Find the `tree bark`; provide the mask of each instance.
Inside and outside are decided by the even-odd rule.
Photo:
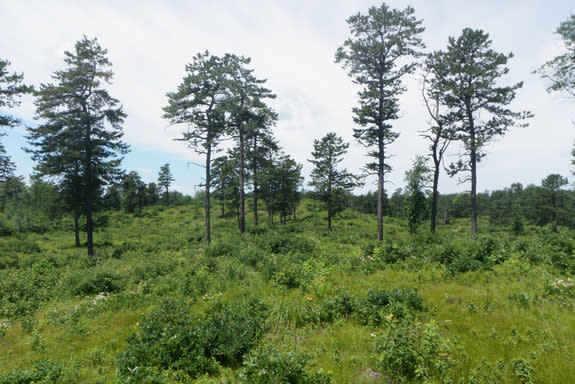
[[[384,186],[384,150],[383,135],[383,131],[384,130],[380,129],[380,137],[378,145],[379,146],[378,151],[379,154],[378,159],[378,191],[377,214],[377,223],[378,241],[381,242],[383,241],[383,208]]]
[[[79,226],[79,215],[76,213],[74,213],[74,222],[75,240],[75,245],[76,247],[80,247],[80,243]]]
[[[471,233],[473,241],[477,241],[477,199],[476,195],[477,191],[477,178],[476,174],[477,168],[477,147],[474,123],[473,116],[470,107],[468,107],[467,110],[470,132],[470,141],[469,145],[470,149],[471,192]]]
[[[85,209],[86,215],[87,248],[88,257],[95,257],[93,239],[92,215],[94,187],[93,184],[91,155],[92,157],[91,128],[89,121],[86,125],[86,135],[85,139],[86,145],[86,159],[85,163],[86,169],[86,205]],[[84,114],[88,115],[87,107],[84,104]]]
[[[211,174],[210,170],[211,162],[211,142],[208,141],[207,145],[206,156],[206,161],[205,165],[206,169],[205,194],[205,239],[208,246],[211,242],[211,235],[210,208],[210,194]]]
[[[244,178],[244,135],[243,128],[240,127],[239,132],[239,224],[239,230],[242,235],[245,231],[245,201]]]

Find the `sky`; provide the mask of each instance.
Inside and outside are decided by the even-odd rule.
[[[230,53],[250,57],[255,77],[267,79],[266,86],[278,96],[267,103],[280,115],[273,131],[284,151],[302,164],[306,190],[314,141],[333,131],[351,145],[341,166],[358,175],[367,160],[365,148],[354,140],[352,108],[357,105],[357,87],[334,59],[336,49],[350,36],[347,18],[382,3],[369,0],[100,0],[0,0],[0,58],[11,61],[10,72],[24,73],[25,83],[37,86],[51,82],[53,72],[64,69],[64,51],[73,51],[74,43],[83,37],[94,38],[107,50],[116,77],[108,88],[112,96],[120,100],[128,116],[124,124],[124,140],[132,148],[121,165],[128,171],[136,170],[146,182],[156,182],[161,165],[168,162],[175,178],[173,189],[192,195],[199,190],[204,170],[194,164],[205,161],[182,141],[175,141],[186,127],[172,126],[162,118],[162,107],[167,104],[166,93],[175,91],[185,75],[185,66],[197,53],[207,50],[216,55]],[[539,185],[542,179],[553,172],[571,177],[571,151],[575,137],[575,100],[558,93],[547,94],[549,83],[531,72],[553,57],[563,53],[560,37],[554,33],[559,24],[575,12],[573,0],[494,0],[472,1],[450,0],[388,0],[387,5],[400,10],[411,4],[426,29],[422,36],[429,52],[446,48],[449,37],[458,37],[464,28],[482,29],[490,35],[493,50],[515,55],[508,63],[509,71],[497,84],[504,86],[524,82],[510,108],[516,111],[529,110],[535,114],[526,128],[513,128],[504,136],[491,143],[478,169],[478,191],[491,191],[505,188],[516,182]],[[417,154],[428,154],[428,143],[420,135],[430,124],[421,96],[420,72],[403,80],[408,91],[400,96],[400,118],[391,124],[400,137],[387,149],[394,156],[388,160],[393,169],[387,177],[386,190],[390,193],[404,186],[405,172],[410,169]],[[17,173],[28,178],[35,164],[21,148],[27,146],[24,125],[10,130],[2,139],[17,168]],[[6,111],[21,118],[25,124],[34,124],[34,97],[25,95],[20,106]],[[442,173],[439,192],[448,193],[469,191],[470,186]],[[448,152],[447,161],[456,161],[462,149],[454,143]],[[376,189],[375,178],[368,178],[360,193]]]

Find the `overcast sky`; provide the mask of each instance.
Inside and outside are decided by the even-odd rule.
[[[85,35],[90,38],[97,37],[102,47],[107,49],[115,77],[109,93],[121,101],[128,115],[124,125],[125,140],[132,148],[122,164],[125,169],[138,171],[146,182],[156,181],[161,164],[169,163],[175,178],[175,189],[193,195],[201,181],[204,170],[190,163],[204,160],[182,142],[175,141],[182,129],[171,126],[161,118],[167,92],[175,91],[185,73],[185,66],[197,52],[207,50],[216,55],[231,53],[251,57],[255,76],[268,79],[266,84],[278,97],[269,104],[280,114],[274,133],[284,150],[304,166],[304,176],[309,175],[313,141],[333,131],[351,144],[344,165],[349,171],[358,173],[366,160],[364,148],[353,140],[352,108],[357,104],[357,89],[345,72],[334,60],[335,51],[349,36],[347,17],[382,3],[365,0],[164,0],[97,0],[0,0],[0,58],[11,61],[10,71],[24,72],[26,84],[50,83],[53,72],[64,68],[64,50],[73,50],[74,43]],[[444,49],[450,36],[458,37],[465,26],[488,32],[497,51],[514,54],[508,65],[510,73],[501,79],[500,86],[525,81],[511,109],[529,110],[535,114],[528,128],[515,128],[489,146],[487,155],[478,168],[478,191],[502,189],[515,182],[539,185],[542,178],[552,173],[571,176],[570,153],[575,135],[575,101],[558,94],[547,94],[545,81],[532,74],[541,64],[562,52],[561,40],[554,32],[559,24],[575,12],[574,0],[479,0],[390,0],[387,5],[400,10],[411,4],[426,30],[423,36],[428,51]],[[392,169],[386,189],[390,193],[404,185],[404,172],[410,168],[416,154],[428,154],[428,144],[418,133],[428,127],[428,120],[420,94],[419,75],[404,80],[409,92],[401,96],[401,118],[392,124],[401,137],[389,147]],[[21,175],[29,176],[34,165],[23,150],[25,129],[19,126],[2,138]],[[27,96],[20,107],[9,111],[33,125],[34,108],[32,96]],[[469,186],[442,174],[439,191],[446,193],[469,190]],[[453,144],[447,159],[455,160],[460,149]],[[373,179],[368,179],[363,191],[376,189]]]

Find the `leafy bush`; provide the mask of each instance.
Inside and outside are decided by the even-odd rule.
[[[128,338],[128,347],[118,358],[118,372],[121,383],[135,383],[148,382],[165,383],[166,371],[178,371],[190,378],[196,378],[202,375],[217,373],[220,365],[237,366],[241,364],[244,358],[256,344],[266,330],[266,308],[260,301],[245,299],[233,304],[216,303],[208,312],[205,319],[192,318],[186,305],[181,302],[171,299],[165,301],[161,307],[147,316],[136,334]]]
[[[524,359],[521,358],[512,360],[511,365],[514,375],[514,376],[518,378],[522,384],[533,384],[532,377],[533,372],[534,374],[534,369],[530,362]]]
[[[500,242],[491,237],[479,238],[476,242],[472,242],[463,248],[461,253],[454,257],[447,266],[447,270],[452,273],[459,272],[464,272],[491,268],[493,265],[501,263],[507,259],[505,248]]]
[[[307,238],[298,234],[290,234],[278,232],[272,232],[262,236],[258,239],[259,247],[272,253],[277,254],[281,254],[300,253],[306,255],[311,255],[315,249],[315,244]]]
[[[255,300],[243,300],[237,303],[225,305],[217,302],[209,312],[209,317],[202,325],[206,338],[206,343],[207,353],[209,357],[213,358],[223,365],[228,366],[237,366],[241,364],[245,355],[254,347],[264,333],[267,328],[266,322],[267,312],[266,306],[262,302]]]
[[[422,326],[408,327],[406,326],[383,335],[377,340],[376,348],[379,353],[378,363],[380,370],[392,377],[398,382],[436,382],[440,380],[448,379],[455,362],[451,355],[449,342],[443,338],[436,323],[432,322]]]
[[[566,230],[555,231],[551,226],[545,226],[539,230],[537,240],[531,243],[524,255],[533,263],[538,264],[548,263],[553,265],[563,272],[575,272],[575,242]]]
[[[375,247],[373,251],[373,257],[375,260],[390,264],[405,260],[406,259],[413,254],[409,248],[398,242],[394,241],[395,242],[388,242],[378,247]]]
[[[23,370],[17,369],[3,375],[0,375],[0,384],[47,384],[56,383],[60,377],[62,369],[60,364],[47,360],[37,361],[32,369],[28,370]]]
[[[374,291],[370,289],[367,293],[367,297],[357,301],[357,315],[360,321],[365,324],[375,325],[379,325],[392,319],[403,320],[412,320],[416,316],[415,311],[424,311],[423,298],[416,291],[409,289],[406,290],[396,289],[389,291],[384,290]]]
[[[338,319],[344,318],[346,319],[357,310],[356,298],[347,293],[343,293],[340,295],[336,295],[331,298],[326,300],[322,303],[317,315],[317,319],[321,322],[332,322]]]
[[[181,303],[174,300],[166,300],[159,309],[151,313],[140,326],[138,332],[128,339],[128,347],[120,355],[118,359],[118,373],[121,383],[165,383],[162,371],[169,370],[183,371],[187,376],[194,378],[206,373],[211,374],[218,372],[218,365],[213,359],[207,356],[204,330],[199,321],[190,318],[187,308]]]
[[[94,271],[86,270],[80,270],[73,273],[66,279],[65,284],[71,294],[82,296],[93,295],[101,293],[113,293],[122,291],[125,286],[125,279],[123,276],[116,272],[108,270],[98,270]]]
[[[299,263],[290,263],[285,266],[272,277],[273,281],[278,284],[290,289],[308,286],[314,279],[327,273],[327,269],[325,265],[322,261],[311,258]]]
[[[0,270],[0,317],[14,317],[31,314],[39,307],[40,303],[46,301],[55,296],[57,284],[60,278],[59,273],[48,260],[40,260],[28,268],[21,270]]]
[[[329,384],[332,382],[330,377],[320,372],[317,372],[311,375],[306,371],[306,367],[310,360],[309,356],[295,352],[282,353],[271,349],[260,349],[255,352],[248,358],[238,376],[238,384],[267,384],[271,383],[278,384]]]

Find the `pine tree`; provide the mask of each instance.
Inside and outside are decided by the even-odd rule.
[[[173,181],[175,180],[171,172],[169,163],[165,163],[160,169],[158,177],[158,186],[164,190],[164,194],[166,202],[166,204],[169,204],[169,189]]]
[[[205,177],[204,181],[205,193],[205,240],[209,245],[211,241],[211,169],[212,157],[225,132],[225,116],[227,99],[225,77],[228,69],[222,59],[207,52],[195,55],[192,62],[186,65],[186,73],[176,92],[167,93],[168,105],[164,107],[164,118],[169,120],[171,124],[180,124],[185,125],[187,129],[178,140],[187,142],[190,147],[199,154],[205,155]]]
[[[403,10],[390,9],[385,3],[378,7],[371,7],[367,15],[357,14],[347,20],[353,37],[345,41],[343,45],[337,49],[335,60],[347,69],[354,82],[362,87],[359,93],[359,107],[354,108],[354,121],[362,128],[354,129],[354,136],[361,144],[370,149],[367,155],[375,159],[366,165],[366,170],[371,174],[378,175],[378,240],[383,241],[383,232],[384,176],[392,169],[388,163],[389,155],[387,148],[400,134],[392,130],[391,122],[399,118],[399,95],[406,90],[402,85],[402,78],[415,70],[416,63],[405,60],[421,55],[419,51],[424,47],[420,34],[424,31],[421,20],[415,19],[413,7],[408,7]]]
[[[39,126],[28,128],[28,140],[33,149],[29,149],[37,163],[36,171],[41,175],[53,175],[63,181],[68,192],[66,196],[71,206],[85,215],[86,219],[87,247],[89,256],[94,256],[93,229],[93,213],[103,186],[118,179],[121,172],[119,167],[123,154],[128,153],[128,146],[121,141],[123,134],[122,125],[126,116],[118,100],[112,97],[104,87],[111,82],[113,75],[110,61],[106,58],[107,51],[101,47],[96,39],[89,39],[85,37],[76,43],[73,52],[65,51],[66,69],[55,72],[53,76],[54,83],[42,84],[36,94],[36,115],[42,122]]]
[[[32,91],[32,87],[22,84],[23,79],[23,75],[15,73],[10,74],[6,68],[10,65],[9,61],[0,59],[0,109],[15,107],[20,104],[20,97],[24,94]],[[0,182],[4,182],[9,178],[13,176],[16,168],[10,157],[6,152],[4,145],[0,141]],[[12,128],[20,123],[20,119],[7,114],[0,113],[0,129],[7,127]],[[6,132],[0,131],[0,137],[6,135]]]
[[[451,37],[446,51],[435,52],[429,57],[434,66],[435,81],[434,89],[442,95],[443,101],[448,109],[448,120],[453,122],[453,139],[462,141],[465,152],[459,160],[449,166],[449,174],[453,176],[461,171],[467,174],[462,181],[471,181],[471,228],[472,238],[476,240],[477,224],[477,164],[486,155],[485,148],[494,137],[503,135],[521,120],[532,116],[529,112],[514,112],[506,108],[515,97],[516,90],[522,87],[522,82],[506,87],[499,87],[495,84],[499,78],[508,72],[507,61],[513,56],[496,52],[490,48],[491,42],[489,35],[481,30],[474,30],[466,28],[458,39]]]
[[[313,146],[314,150],[312,153],[313,159],[309,160],[314,166],[310,176],[312,180],[309,184],[315,188],[314,195],[325,204],[328,215],[328,230],[332,231],[332,220],[334,216],[345,208],[345,201],[352,188],[358,186],[358,179],[345,169],[338,171],[338,164],[343,161],[343,157],[347,151],[349,144],[345,142],[333,132],[329,133],[320,140],[314,140]]]

